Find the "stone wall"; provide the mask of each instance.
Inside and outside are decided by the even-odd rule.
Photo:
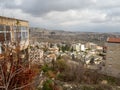
[[[118,76],[116,77],[120,76],[120,43],[107,43],[107,53],[106,58],[107,56],[106,65],[106,73],[113,76]]]

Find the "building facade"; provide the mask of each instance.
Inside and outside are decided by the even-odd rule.
[[[107,45],[106,59],[105,61],[106,63],[105,67],[106,71],[107,74],[110,75],[118,77],[120,77],[120,38],[108,38],[107,40],[106,47]]]
[[[0,55],[3,51],[2,46],[3,43],[7,43],[7,44],[11,45],[11,43],[19,41],[20,45],[20,49],[23,50],[27,48],[28,48],[29,42],[29,25],[28,21],[16,19],[15,18],[11,18],[0,16]]]

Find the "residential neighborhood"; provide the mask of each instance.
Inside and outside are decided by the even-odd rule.
[[[0,0],[0,90],[120,90],[120,0],[11,0]]]

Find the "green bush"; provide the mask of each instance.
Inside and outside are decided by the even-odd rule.
[[[47,71],[51,70],[49,66],[47,65],[46,65],[42,66],[43,73],[44,72],[49,72]]]
[[[113,84],[112,85],[116,83],[116,81],[114,77],[110,77],[108,76],[107,80],[109,84]]]
[[[51,86],[52,84],[52,80],[47,80],[43,83],[43,87],[42,90],[53,90]]]
[[[113,90],[111,86],[107,85],[100,85],[96,87],[95,90]]]
[[[83,86],[82,85],[81,90],[95,90],[93,87],[89,86]]]

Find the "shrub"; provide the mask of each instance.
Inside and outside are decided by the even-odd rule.
[[[67,64],[65,60],[61,59],[56,61],[56,67],[57,65],[56,69],[57,67],[60,72],[64,71],[67,67]]]
[[[107,85],[99,85],[94,89],[97,90],[113,90],[111,86]]]
[[[52,82],[53,84],[52,80],[49,79],[47,80],[43,83],[43,87],[42,90],[53,90],[52,87]]]
[[[44,71],[42,72],[47,72],[52,69],[47,65],[43,65],[45,66],[41,66],[43,67],[41,69]]]

